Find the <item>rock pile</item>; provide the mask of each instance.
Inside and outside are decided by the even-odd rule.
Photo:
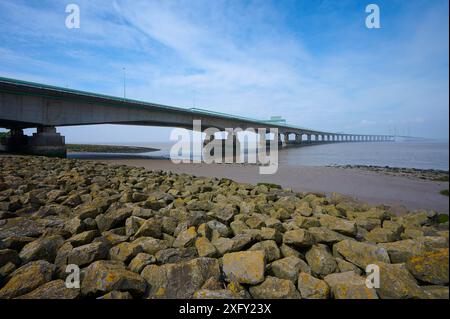
[[[2,156],[0,163],[0,298],[91,298],[114,299],[141,298],[449,298],[449,238],[448,223],[438,224],[437,213],[422,211],[395,216],[385,207],[373,207],[336,194],[328,197],[322,194],[298,193],[269,184],[254,185],[237,183],[227,179],[205,178],[92,162],[34,157]],[[375,264],[379,267],[380,285],[377,289],[366,286],[366,266]],[[80,270],[80,288],[66,288],[67,265],[76,265]]]

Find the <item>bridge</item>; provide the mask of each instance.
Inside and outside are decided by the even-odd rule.
[[[7,151],[40,155],[59,156],[65,156],[66,152],[64,137],[57,133],[56,127],[102,124],[112,124],[173,127],[192,129],[194,120],[201,120],[203,130],[212,126],[224,132],[226,128],[257,129],[262,128],[267,130],[278,129],[278,144],[307,145],[326,143],[359,142],[373,142],[394,141],[396,137],[389,135],[370,135],[335,133],[305,128],[289,124],[278,116],[268,120],[260,120],[194,108],[189,109],[169,106],[81,91],[47,85],[0,77],[0,126],[10,130],[9,136],[1,140],[0,149]],[[25,136],[22,130],[27,128],[37,128],[37,132],[32,136]],[[229,134],[228,138],[233,137]]]

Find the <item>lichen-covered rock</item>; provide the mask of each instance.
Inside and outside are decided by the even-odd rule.
[[[406,264],[407,269],[414,275],[414,277],[421,281],[437,285],[444,285],[449,283],[449,249],[445,248],[430,252],[426,252],[420,255],[414,256],[409,259]]]
[[[134,236],[135,238],[144,237],[161,238],[162,232],[162,222],[154,218],[150,219],[146,220],[138,230]]]
[[[335,231],[344,235],[349,236],[354,236],[357,234],[357,230],[356,223],[345,219],[328,215],[322,215],[320,218],[320,222],[321,226],[325,227],[333,231]]]
[[[205,237],[200,237],[195,241],[195,246],[200,257],[214,257],[217,253],[217,251],[214,245]]]
[[[379,299],[375,289],[367,287],[365,278],[358,275],[351,271],[350,272],[338,273],[331,274],[325,277],[324,276],[324,280],[330,287],[333,298],[338,299]]]
[[[271,240],[267,240],[254,244],[251,248],[247,249],[251,251],[258,250],[264,251],[266,260],[266,262],[270,263],[271,262],[280,259],[281,255],[280,250],[277,245],[275,241]]]
[[[126,219],[132,215],[132,209],[128,208],[120,208],[116,210],[113,209],[104,214],[99,215],[95,218],[98,228],[101,232],[106,231],[119,226],[125,223]]]
[[[249,291],[252,297],[256,299],[299,299],[301,298],[300,294],[295,287],[292,281],[268,276],[261,284],[254,286],[250,287]]]
[[[196,231],[195,227],[191,227],[186,230],[181,232],[177,237],[173,243],[173,247],[178,248],[185,248],[191,246],[195,243],[195,239],[196,239],[198,235]]]
[[[90,231],[85,231],[81,233],[77,234],[73,236],[67,240],[73,247],[76,247],[88,244],[92,242],[94,238],[100,235],[98,231],[96,230],[88,230]]]
[[[28,293],[48,282],[53,278],[55,270],[55,266],[46,261],[33,261],[17,269],[10,275],[11,279],[4,285],[0,291],[0,299],[8,299],[17,297]]]
[[[116,300],[122,300],[120,299],[126,300],[133,299],[132,295],[129,292],[125,291],[125,292],[114,290],[102,296],[97,298],[97,299]]]
[[[336,272],[337,266],[335,259],[332,255],[327,246],[322,244],[317,244],[312,247],[305,255],[306,260],[311,268],[312,273],[319,277],[323,277],[329,274]]]
[[[138,253],[131,261],[128,266],[129,270],[130,270],[136,273],[141,273],[141,272],[146,266],[157,263],[156,262],[156,260],[155,256],[144,253]]]
[[[111,260],[115,260],[120,261],[126,264],[128,264],[135,256],[143,251],[142,246],[137,243],[131,243],[125,242],[117,245],[113,247],[109,250],[109,255]]]
[[[242,299],[242,297],[238,294],[226,289],[214,290],[202,289],[197,291],[196,291],[193,296],[194,299]]]
[[[270,266],[270,270],[273,276],[283,279],[287,279],[295,283],[298,278],[299,272],[303,272],[310,273],[311,271],[309,265],[305,262],[299,258],[292,256],[288,257],[274,261]]]
[[[341,256],[346,260],[356,265],[361,268],[365,269],[369,264],[376,264],[377,262],[381,262],[390,263],[389,255],[385,249],[372,244],[365,243],[359,242],[352,240],[345,240],[338,243],[333,246],[333,252],[335,252]]]
[[[380,298],[385,299],[423,298],[425,294],[422,288],[418,286],[416,281],[406,268],[404,264],[389,264],[378,262],[377,265],[379,267],[380,281],[380,287],[376,289]]]
[[[377,246],[384,248],[388,252],[390,259],[392,263],[404,263],[408,261],[408,260],[415,255],[419,255],[425,251],[425,246],[419,242],[411,239],[407,239],[389,243],[381,243]]]
[[[103,242],[95,242],[93,243],[77,247],[72,250],[68,253],[67,260],[68,264],[74,264],[80,266],[84,266],[89,264],[97,260],[107,259],[108,253],[108,246]]]
[[[327,283],[323,280],[318,279],[307,273],[301,272],[298,276],[298,284],[297,286],[302,298],[307,299],[325,299],[329,298],[330,293],[330,289]]]
[[[144,268],[141,275],[149,285],[149,298],[177,298],[181,299],[192,298],[194,293],[200,289],[209,278],[214,278],[218,280],[220,276],[219,262],[215,259],[211,258],[199,258],[186,262],[182,262],[174,264],[167,264],[160,266],[154,265],[150,265]]]
[[[126,270],[124,266],[121,262],[100,260],[94,262],[86,268],[84,279],[82,280],[81,287],[81,291],[84,296],[100,296],[115,290],[122,291],[126,291],[130,293],[134,296],[143,296],[147,286],[145,280],[134,272]]]
[[[260,251],[246,251],[242,252],[238,252],[225,254],[223,257],[223,271],[228,281],[236,281],[243,284],[250,284],[254,285],[260,283],[264,280],[265,264],[265,259],[264,252]]]
[[[18,299],[78,299],[81,294],[80,289],[76,288],[67,288],[65,282],[62,280],[55,280],[44,284],[40,286],[36,289],[22,296],[18,297]]]
[[[291,230],[284,233],[283,239],[283,243],[288,245],[292,245],[298,247],[309,247],[313,245],[314,243],[314,239],[312,235],[307,230],[301,229],[297,229],[299,230]]]
[[[19,255],[23,263],[25,264],[31,261],[41,260],[45,260],[53,263],[55,259],[59,247],[63,244],[64,240],[61,236],[50,236],[48,237],[40,238],[24,246],[21,251]]]

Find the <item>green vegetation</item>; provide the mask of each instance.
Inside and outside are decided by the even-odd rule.
[[[448,197],[449,195],[449,190],[447,189],[443,189],[445,190],[440,191],[440,194]]]
[[[67,152],[78,152],[85,153],[83,152],[94,153],[128,153],[126,154],[135,153],[144,153],[151,152],[159,150],[157,149],[144,147],[124,146],[102,145],[96,145],[74,144],[67,144]]]
[[[446,175],[442,176],[441,176],[432,180],[442,182],[447,182],[449,181],[449,177],[448,175],[444,176]]]
[[[440,225],[441,224],[445,223],[449,221],[449,216],[445,214],[439,214],[437,217],[437,221]]]

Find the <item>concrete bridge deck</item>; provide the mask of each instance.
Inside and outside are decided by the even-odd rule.
[[[45,152],[46,146],[61,148],[64,143],[64,138],[57,133],[55,128],[59,126],[66,126],[104,124],[115,124],[172,127],[192,129],[194,120],[201,120],[203,130],[211,126],[223,131],[227,128],[255,129],[264,128],[268,130],[277,128],[280,140],[283,133],[285,144],[311,144],[337,142],[349,142],[356,141],[361,142],[390,141],[394,140],[394,136],[382,135],[368,135],[335,133],[310,129],[288,124],[283,121],[261,120],[199,109],[188,109],[87,92],[0,77],[0,126],[11,130],[11,138],[3,143],[8,146],[15,147],[28,149],[31,153],[40,153],[39,149]],[[38,132],[31,138],[23,136],[22,130],[26,128],[38,128]],[[288,137],[294,136],[293,141]]]

